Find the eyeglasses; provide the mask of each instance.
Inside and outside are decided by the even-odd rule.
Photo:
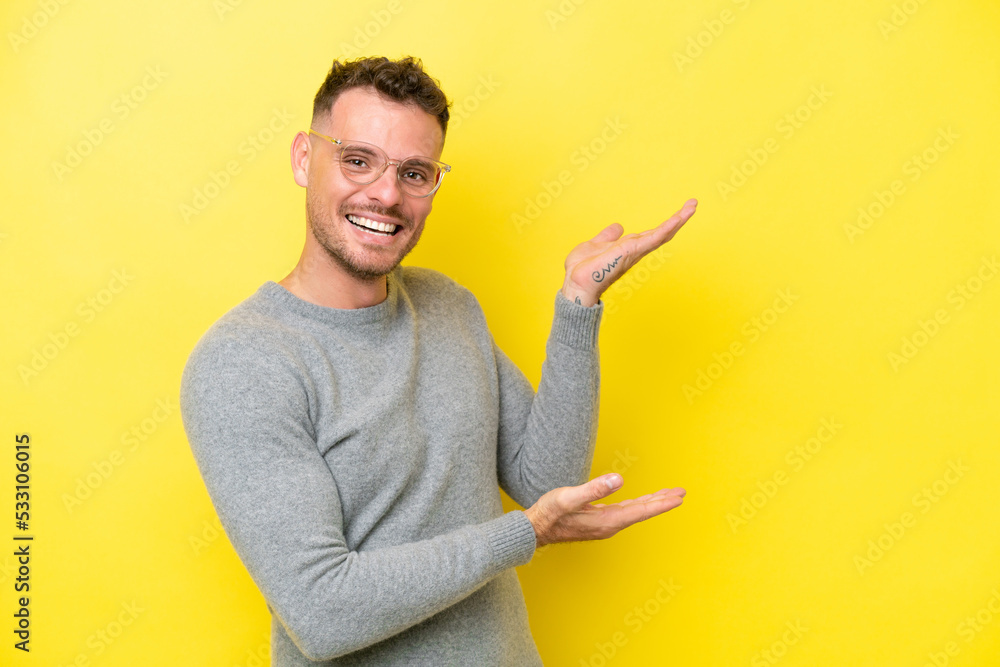
[[[397,179],[402,191],[411,196],[421,198],[431,196],[440,186],[445,173],[450,172],[451,166],[430,158],[418,156],[409,157],[403,160],[390,160],[386,154],[380,147],[366,142],[336,139],[310,129],[308,132],[327,140],[340,148],[338,157],[344,177],[353,182],[364,186],[379,179],[390,164],[397,165]]]

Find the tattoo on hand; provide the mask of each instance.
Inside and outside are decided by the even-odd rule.
[[[575,296],[575,303],[579,305],[582,305],[581,299],[578,295],[576,298]]]
[[[592,275],[593,279],[597,282],[601,282],[606,274],[611,272],[611,269],[617,265],[618,261],[623,256],[618,256],[614,261],[610,263],[604,268],[599,271],[595,271]]]

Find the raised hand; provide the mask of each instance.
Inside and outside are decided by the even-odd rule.
[[[640,233],[631,233],[621,237],[624,229],[619,223],[611,224],[590,240],[577,245],[570,253],[565,262],[566,276],[562,291],[566,298],[588,307],[596,304],[604,291],[642,258],[671,239],[685,222],[696,212],[697,199],[689,199],[679,211],[658,226]]]
[[[540,497],[538,501],[525,512],[535,529],[538,547],[553,543],[605,539],[633,524],[663,513],[682,504],[686,491],[679,487],[661,490],[654,493],[608,505],[591,503],[612,493],[621,487],[623,481],[620,475],[610,474],[599,477],[579,486],[556,488]]]

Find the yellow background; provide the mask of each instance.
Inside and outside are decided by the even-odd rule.
[[[1000,9],[987,0],[809,3],[781,0],[648,3],[406,0],[345,3],[16,1],[0,9],[0,112],[3,310],[0,495],[4,522],[0,563],[0,663],[9,665],[266,665],[269,618],[262,598],[221,531],[188,447],[176,405],[181,368],[209,325],[267,280],[280,280],[297,261],[304,235],[304,191],[292,181],[287,150],[294,132],[307,127],[313,97],[334,57],[417,55],[455,104],[443,160],[452,164],[420,244],[403,263],[438,268],[477,294],[498,342],[536,385],[566,253],[612,221],[641,232],[697,196],[700,209],[677,237],[605,294],[600,432],[593,473],[623,471],[622,499],[676,484],[689,490],[684,506],[604,541],[547,547],[520,571],[536,642],[547,665],[853,665],[1000,664],[1000,559],[997,513],[1000,284],[989,268],[999,253]],[[32,653],[13,650],[13,439],[30,433],[32,458]],[[879,214],[857,229],[859,207]],[[800,462],[795,447],[815,451]]]

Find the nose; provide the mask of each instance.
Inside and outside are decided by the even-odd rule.
[[[390,207],[402,202],[403,196],[398,179],[398,170],[399,162],[389,161],[377,179],[365,187],[365,192],[368,197],[379,202],[386,207]]]

